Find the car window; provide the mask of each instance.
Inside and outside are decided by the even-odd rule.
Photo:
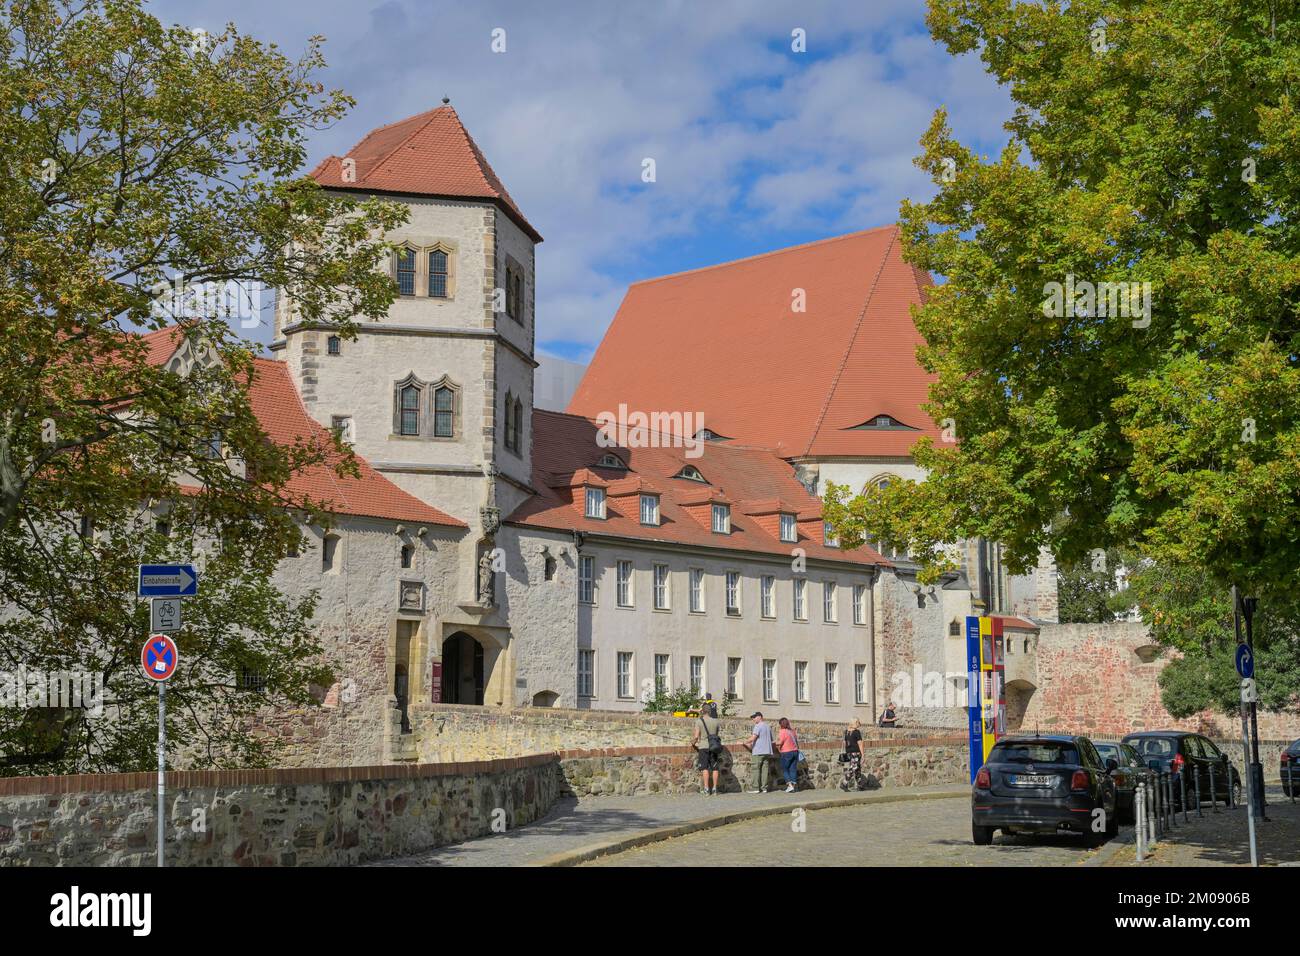
[[[1202,757],[1207,756],[1203,750],[1200,739],[1195,737],[1187,737],[1183,739],[1184,749],[1189,756],[1196,757]]]
[[[1130,744],[1121,744],[1120,746],[1125,758],[1121,763],[1126,763],[1131,767],[1138,767],[1143,765],[1137,753]]]
[[[1173,755],[1175,739],[1164,737],[1141,737],[1132,739],[1130,742],[1140,756],[1145,758],[1154,757],[1168,757]]]
[[[1124,764],[1127,759],[1123,756],[1119,745],[1112,743],[1103,742],[1094,744],[1095,749],[1103,761],[1107,759],[1115,759],[1117,763]]]
[[[1099,769],[1103,766],[1102,760],[1093,744],[1085,738],[1081,738],[1079,743],[1082,751],[1087,758],[1089,764]]]
[[[990,753],[989,762],[1023,763],[1056,763],[1079,764],[1079,754],[1075,747],[1067,743],[1049,742],[1038,742],[1028,743],[997,743]]]
[[[1222,757],[1221,753],[1215,745],[1209,740],[1199,736],[1197,739],[1203,750],[1204,755],[1212,759],[1217,759]]]

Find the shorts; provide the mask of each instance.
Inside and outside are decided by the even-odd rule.
[[[718,771],[720,762],[720,755],[713,752],[707,748],[697,750],[697,769],[703,771]]]

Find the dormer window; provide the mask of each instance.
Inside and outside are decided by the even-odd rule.
[[[780,531],[780,540],[783,542],[792,543],[797,541],[797,525],[795,515],[781,512],[779,529]]]
[[[640,521],[642,525],[655,526],[660,525],[660,501],[658,495],[650,494],[641,494],[640,499]]]
[[[708,428],[702,428],[695,434],[695,439],[699,441],[726,441],[731,439],[727,436],[721,435]]]
[[[722,534],[729,534],[731,529],[730,505],[716,504],[712,504],[712,532]]]
[[[606,519],[606,504],[605,489],[597,487],[587,487],[585,491],[585,516],[589,518]]]
[[[838,548],[839,544],[838,538],[829,524],[823,521],[823,542],[826,547],[833,548]]]
[[[879,414],[852,428],[856,430],[903,430],[916,431],[917,429],[904,423],[888,414]]]
[[[597,467],[623,470],[627,470],[627,465],[617,456],[611,453],[607,453],[601,457],[597,463]]]
[[[703,483],[707,483],[706,479],[698,469],[690,465],[685,465],[674,477]]]

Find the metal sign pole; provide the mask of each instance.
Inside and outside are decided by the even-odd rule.
[[[1253,793],[1253,775],[1247,773],[1247,805],[1251,867],[1258,867],[1255,825],[1255,803]],[[1250,752],[1247,708],[1244,701],[1241,706],[1242,737],[1244,760],[1248,769],[1250,765]],[[1229,765],[1227,780],[1227,786],[1230,796],[1232,791],[1232,773]]]
[[[164,867],[164,854],[165,832],[164,820],[165,806],[165,704],[166,682],[159,682],[158,748],[157,752],[158,764],[157,789],[157,867]]]

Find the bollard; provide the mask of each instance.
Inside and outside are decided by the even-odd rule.
[[[1233,780],[1230,764],[1224,773],[1226,773],[1225,790],[1225,805],[1230,809],[1236,809],[1238,806],[1233,790]]]
[[[1156,798],[1154,775],[1147,787],[1145,807],[1146,813],[1146,830],[1148,850],[1156,844],[1158,837],[1155,812]]]
[[[1163,776],[1158,772],[1156,776],[1153,808],[1155,820],[1154,835],[1157,840],[1164,836],[1163,822],[1163,813],[1162,802],[1163,790],[1161,777]]]
[[[1295,760],[1288,762],[1287,771],[1287,787],[1292,804],[1296,803],[1296,787],[1293,781],[1294,767]]]
[[[1196,808],[1198,812],[1198,817],[1203,817],[1201,798],[1201,790],[1199,774],[1199,770],[1195,773],[1194,782],[1196,802]]]
[[[1186,787],[1185,774],[1179,774],[1179,783],[1184,825],[1188,824],[1188,796]]]
[[[1140,783],[1136,786],[1134,801],[1134,815],[1136,846],[1136,858],[1139,863],[1144,861],[1145,853],[1146,808],[1145,803],[1145,784]]]
[[[1209,785],[1212,807],[1212,812],[1219,813],[1217,802],[1217,790],[1215,782],[1214,763],[1209,763]]]
[[[1175,801],[1175,795],[1174,778],[1172,772],[1166,776],[1167,793],[1168,819],[1168,824],[1170,828],[1176,828],[1177,824],[1177,807]]]

